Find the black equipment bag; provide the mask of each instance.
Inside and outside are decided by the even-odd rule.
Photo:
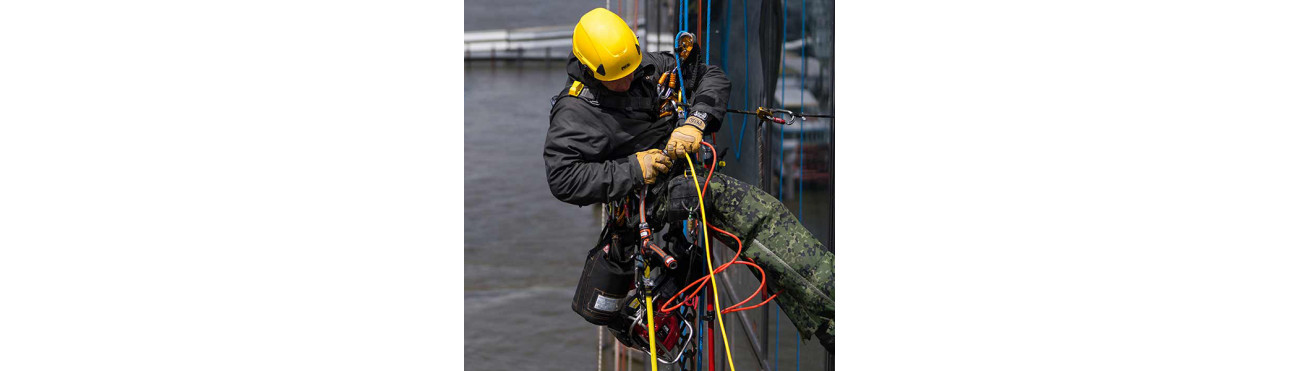
[[[631,290],[634,277],[633,268],[628,264],[620,264],[609,255],[611,250],[617,255],[621,248],[612,245],[608,226],[598,245],[589,251],[571,306],[573,310],[589,322],[596,325],[606,326],[616,317],[624,305],[628,294]]]

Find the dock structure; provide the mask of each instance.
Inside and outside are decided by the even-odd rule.
[[[567,58],[571,49],[573,25],[568,25],[539,27],[474,31],[464,32],[464,60],[562,60]],[[644,19],[642,19],[636,32],[646,50],[650,52],[671,50],[673,35],[666,33],[648,33],[644,27]]]

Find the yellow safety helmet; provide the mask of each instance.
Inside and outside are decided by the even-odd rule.
[[[642,58],[637,37],[621,17],[604,8],[596,8],[583,16],[575,27],[573,34],[573,53],[581,62],[591,70],[594,77],[602,81],[611,81],[620,79],[635,71],[640,65]]]

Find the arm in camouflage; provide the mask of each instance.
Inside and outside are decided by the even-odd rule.
[[[820,329],[833,338],[834,330],[834,255],[804,227],[790,211],[774,197],[759,189],[723,174],[714,173],[705,197],[709,223],[740,237],[744,244],[742,256],[752,259],[766,271],[773,292],[785,290],[776,300],[799,330],[803,338],[808,339]],[[734,240],[727,238],[716,239],[733,250],[737,248]],[[707,171],[698,167],[699,180],[702,184]],[[666,213],[667,208],[661,202],[655,213]],[[668,220],[667,215],[661,214],[660,220]]]

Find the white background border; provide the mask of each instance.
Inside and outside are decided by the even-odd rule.
[[[255,1],[205,3],[64,1],[8,3],[0,15],[0,369],[264,370],[459,369],[462,361],[463,138],[460,3]],[[1038,2],[846,2],[837,3],[838,186],[838,365],[844,369],[1090,369],[1295,369],[1300,367],[1299,212],[1300,49],[1293,1],[1195,3],[1166,1]]]

